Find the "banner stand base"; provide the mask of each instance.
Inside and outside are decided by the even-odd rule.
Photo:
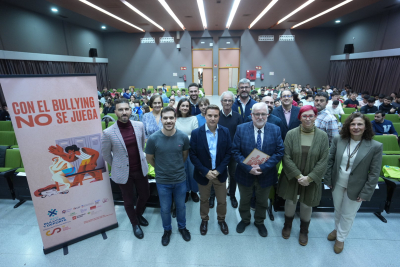
[[[63,249],[64,253],[64,255],[67,255],[68,253],[68,246],[81,241],[88,238],[92,237],[99,234],[105,233],[105,231],[111,230],[118,227],[118,223],[112,225],[98,230],[88,234],[82,236],[72,240],[70,240],[66,242],[47,249],[43,249],[44,254],[48,254],[54,251],[61,249]],[[104,240],[104,235],[103,238]]]

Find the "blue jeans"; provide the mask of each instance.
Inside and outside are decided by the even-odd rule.
[[[175,184],[164,184],[156,183],[160,202],[161,209],[160,209],[162,220],[164,230],[168,231],[172,229],[171,224],[171,212],[172,196],[174,197],[176,208],[176,216],[178,224],[178,229],[184,229],[186,226],[186,208],[185,204],[186,190],[186,181]]]
[[[187,192],[192,191],[196,193],[199,192],[198,184],[197,183],[194,178],[194,165],[191,163],[190,158],[191,157],[188,157],[184,164],[186,175],[186,180]]]

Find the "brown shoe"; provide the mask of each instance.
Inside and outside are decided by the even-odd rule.
[[[202,222],[200,226],[200,231],[201,235],[205,235],[207,234],[208,226],[208,221],[206,221],[202,220]]]
[[[225,235],[229,234],[228,226],[227,225],[225,221],[222,221],[218,222],[218,223],[223,234]]]
[[[341,242],[337,240],[336,239],[334,247],[334,251],[336,254],[340,254],[343,251],[344,247],[344,242]]]
[[[328,235],[327,239],[330,241],[335,241],[336,240],[337,232],[338,231],[334,230]]]
[[[299,243],[300,245],[305,246],[307,245],[308,241],[308,230],[310,222],[305,222],[301,220],[300,228]]]
[[[282,236],[284,239],[288,239],[290,236],[291,232],[292,224],[294,217],[295,216],[291,217],[287,217],[285,214],[285,221],[284,226],[282,230]]]

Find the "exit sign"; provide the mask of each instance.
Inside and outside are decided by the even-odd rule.
[[[207,65],[205,64],[201,64],[200,67],[205,67]]]
[[[186,70],[188,68],[184,67],[180,67],[181,70]]]
[[[261,70],[262,68],[262,66],[256,66],[257,71],[258,70]]]
[[[228,64],[225,66],[230,67],[232,66],[232,64]]]

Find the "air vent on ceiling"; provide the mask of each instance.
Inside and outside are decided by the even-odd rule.
[[[216,3],[219,4],[221,3],[221,0],[217,0]]]
[[[286,22],[299,22],[299,20],[289,20]]]
[[[274,35],[259,35],[258,37],[258,41],[274,41]]]
[[[295,41],[295,35],[279,35],[279,41]]]
[[[192,18],[192,16],[184,16],[187,18]]]
[[[142,44],[151,43],[155,43],[155,39],[154,37],[151,37],[147,38],[140,38],[141,45]]]
[[[159,39],[160,43],[174,43],[174,37],[160,37]]]
[[[249,14],[243,14],[244,17],[249,16],[251,15]]]
[[[68,17],[61,15],[57,15],[62,18],[67,19]]]
[[[107,3],[101,6],[104,6],[102,7],[109,8],[121,8],[121,5],[113,3]]]
[[[136,25],[141,26],[146,26],[150,24],[146,23],[139,23]]]

